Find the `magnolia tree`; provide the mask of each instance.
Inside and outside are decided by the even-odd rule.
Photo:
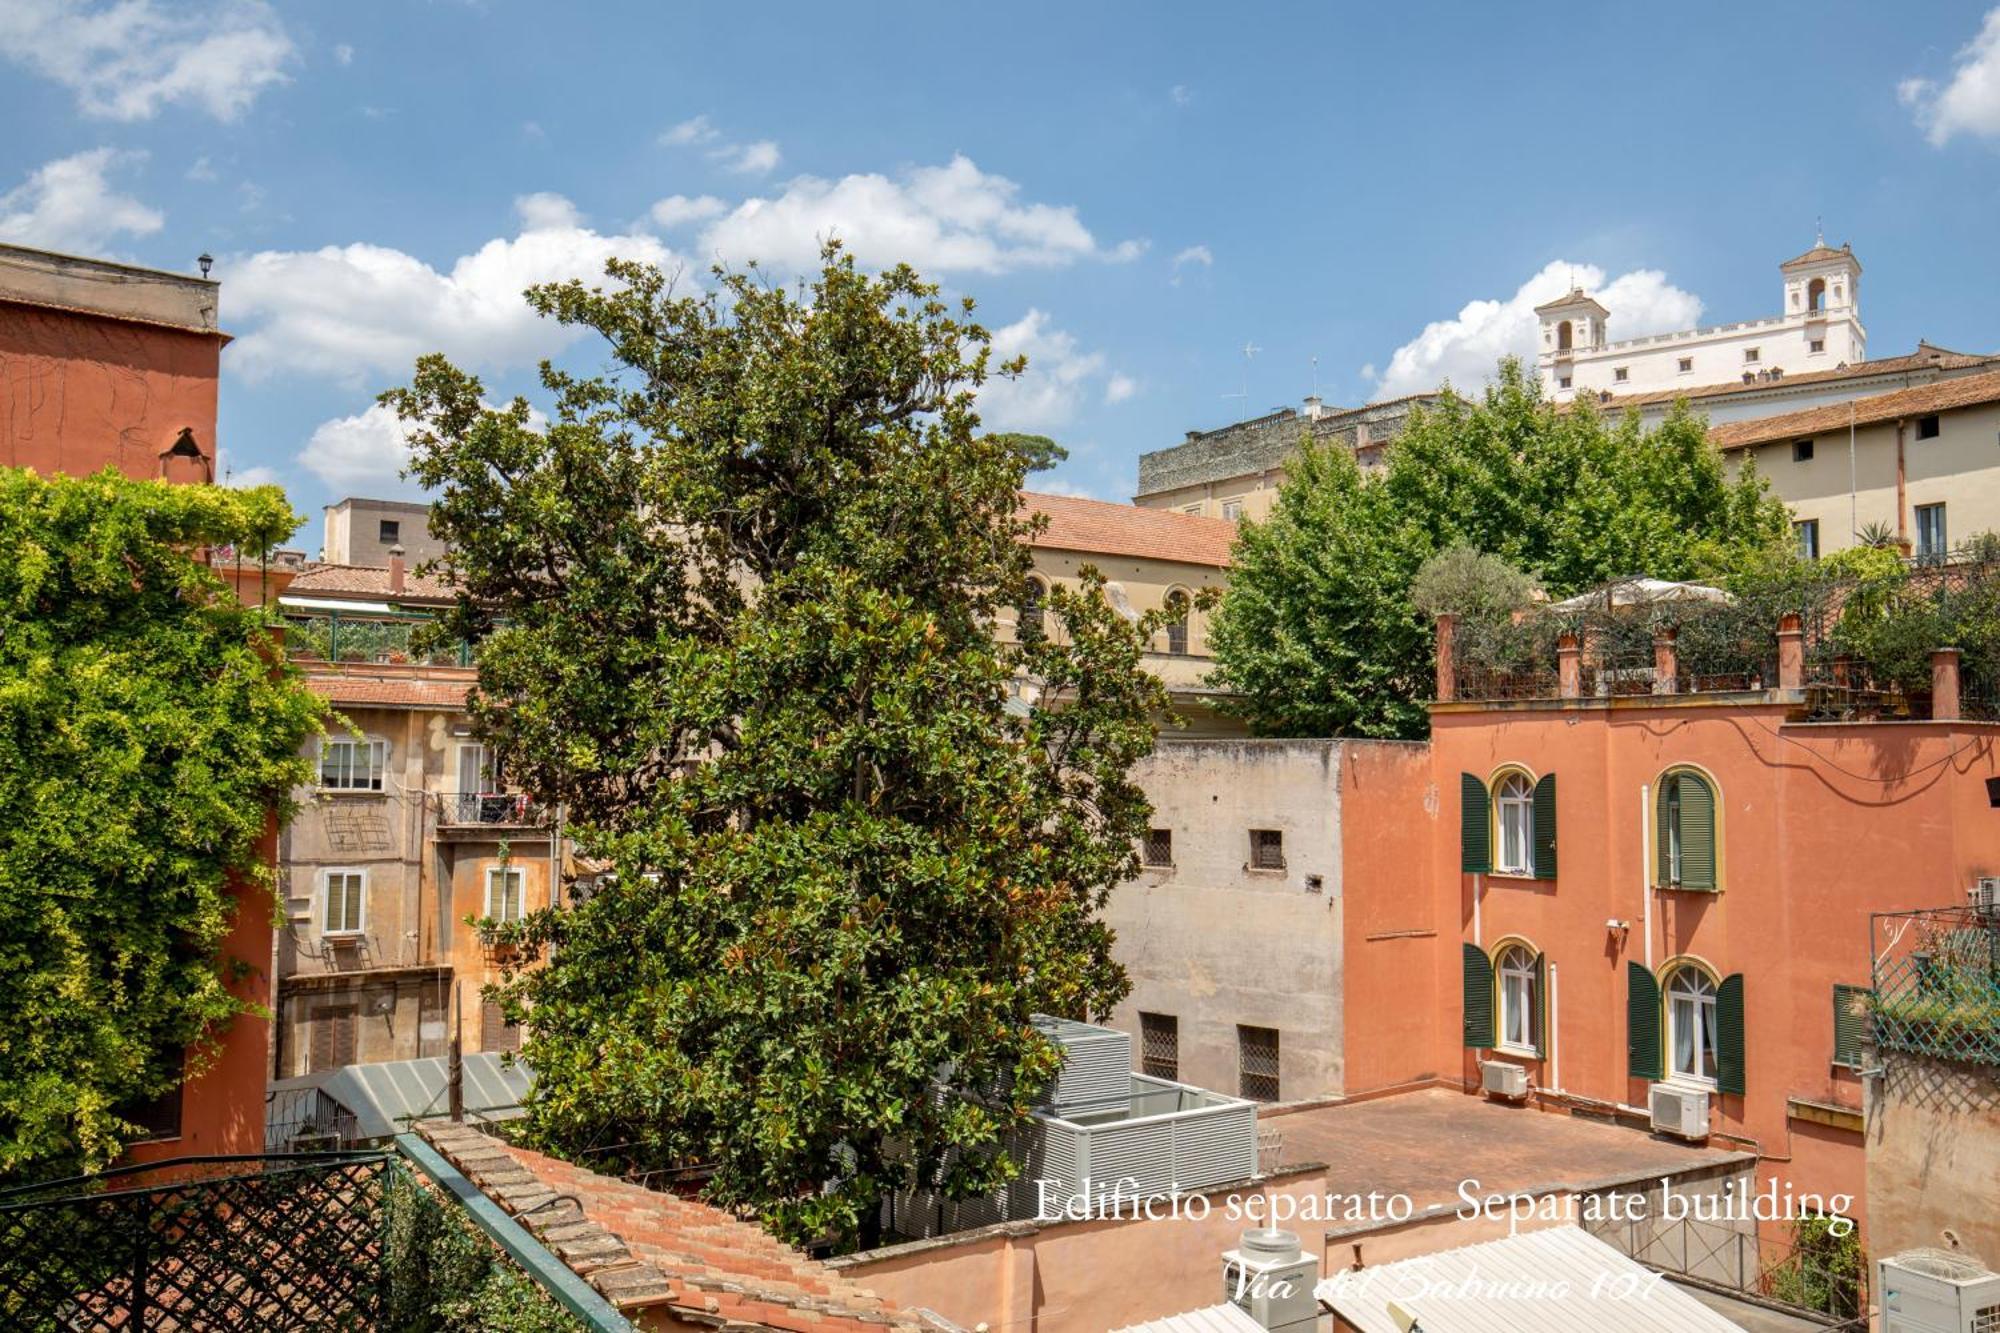
[[[538,428],[524,402],[489,410],[478,382],[435,356],[420,362],[412,385],[384,396],[414,427],[413,475],[440,495],[430,520],[461,598],[445,631],[481,641],[474,711],[516,778],[565,809],[583,852],[613,869],[587,898],[537,914],[510,934],[544,965],[515,973],[498,993],[509,1015],[528,1021],[525,1057],[537,1073],[524,1133],[543,1148],[644,1169],[704,1167],[711,1199],[756,1213],[789,1239],[872,1240],[884,1193],[920,1181],[966,1197],[1018,1174],[1006,1144],[1060,1057],[1030,1026],[1030,1014],[1101,1015],[1128,990],[1098,911],[1110,887],[1132,874],[1149,807],[1127,772],[1151,747],[1164,693],[1139,664],[1152,624],[1115,614],[1095,581],[1048,597],[1055,632],[1015,646],[995,640],[997,612],[1026,595],[1030,557],[1018,494],[1028,467],[1050,456],[1038,441],[981,434],[974,395],[990,368],[987,332],[902,266],[871,278],[830,247],[822,273],[797,295],[720,271],[713,290],[687,293],[652,268],[614,262],[611,291],[567,282],[528,293],[537,312],[600,335],[611,370],[587,379],[544,365],[551,418]],[[977,1096],[938,1097],[940,1079]]]

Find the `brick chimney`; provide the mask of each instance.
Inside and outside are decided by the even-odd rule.
[[[406,579],[405,548],[400,543],[389,547],[388,580],[389,590],[392,595],[399,595],[404,592]]]

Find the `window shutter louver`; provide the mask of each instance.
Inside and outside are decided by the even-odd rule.
[[[1745,1050],[1743,980],[1742,974],[1733,974],[1723,980],[1718,988],[1716,1010],[1717,1032],[1717,1086],[1724,1093],[1744,1094],[1745,1089]]]
[[[1672,883],[1672,868],[1670,848],[1671,832],[1669,810],[1669,788],[1677,779],[1670,776],[1661,780],[1654,793],[1656,825],[1655,831],[1656,885],[1664,888]]]
[[[1696,777],[1684,775],[1678,779],[1681,828],[1681,886],[1688,889],[1713,890],[1717,887],[1715,833],[1714,794],[1706,782]]]
[[[1837,984],[1833,987],[1834,1039],[1833,1064],[1856,1070],[1862,1069],[1862,1046],[1868,1036],[1870,1024],[1868,1005],[1870,988]]]
[[[1538,1053],[1547,1054],[1548,1048],[1547,962],[1545,954],[1537,953],[1534,960],[1534,983],[1532,1025],[1534,1046]]]
[[[1462,808],[1462,870],[1466,872],[1486,872],[1491,870],[1490,835],[1491,824],[1490,801],[1484,782],[1473,774],[1461,773]]]
[[[1494,1044],[1494,983],[1492,966],[1484,952],[1473,944],[1463,944],[1464,995],[1464,1046],[1471,1048],[1491,1048]]]
[[[1543,776],[1535,785],[1533,792],[1533,866],[1535,879],[1547,880],[1556,878],[1557,866],[1556,840],[1557,836],[1556,791],[1555,776],[1551,773]]]
[[[1657,1081],[1661,1076],[1661,1003],[1658,983],[1649,970],[1639,963],[1628,961],[1628,1069],[1631,1077]]]

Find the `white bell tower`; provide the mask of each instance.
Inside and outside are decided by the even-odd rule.
[[[1850,364],[1866,359],[1865,334],[1858,312],[1858,290],[1861,266],[1847,243],[1836,249],[1827,245],[1822,234],[1810,250],[1780,265],[1784,289],[1784,318],[1802,322],[1811,362],[1821,362],[1828,367],[1842,363]]]
[[[1603,350],[1607,342],[1608,311],[1579,287],[1574,287],[1564,296],[1534,308],[1540,322],[1540,341],[1537,363],[1544,392],[1558,401],[1567,401],[1575,390],[1573,374],[1574,362],[1579,355]]]

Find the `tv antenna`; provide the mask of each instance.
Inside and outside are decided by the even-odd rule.
[[[1226,399],[1233,398],[1241,398],[1247,401],[1248,396],[1247,385],[1248,371],[1251,359],[1263,350],[1250,341],[1247,341],[1241,350],[1244,360],[1242,387],[1239,393],[1227,393],[1221,396]]]

